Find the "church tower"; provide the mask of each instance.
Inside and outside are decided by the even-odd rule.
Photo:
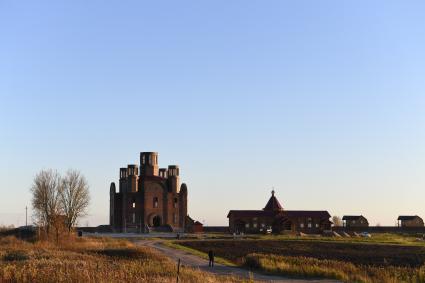
[[[120,169],[119,180],[119,192],[113,182],[110,187],[110,223],[114,232],[137,233],[156,231],[157,232],[169,232],[173,231],[182,232],[186,229],[187,205],[187,186],[184,184],[180,185],[180,170],[178,165],[171,165],[166,168],[158,169],[158,152],[140,152],[140,165],[132,164]]]
[[[158,159],[158,153],[156,152],[143,152],[141,153],[140,154],[140,172],[141,176],[158,176],[159,174]]]

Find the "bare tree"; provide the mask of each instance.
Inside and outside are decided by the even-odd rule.
[[[53,223],[53,221],[60,212],[60,203],[59,194],[60,178],[59,174],[55,171],[51,170],[44,170],[37,174],[32,185],[31,190],[33,196],[32,199],[32,205],[34,209],[36,221],[38,222],[38,224],[45,227],[47,234],[49,234],[50,228]]]
[[[83,216],[87,215],[87,209],[90,202],[89,187],[86,179],[79,171],[75,170],[69,170],[65,176],[62,180],[59,192],[62,210],[65,217],[65,222],[69,233],[72,228],[76,224],[78,219]]]
[[[343,226],[343,224],[342,219],[338,216],[333,216],[332,219],[332,221],[335,227],[339,227]]]

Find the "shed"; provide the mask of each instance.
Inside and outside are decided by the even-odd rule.
[[[398,223],[398,227],[424,227],[424,222],[422,218],[416,215],[402,215],[397,218]]]
[[[360,215],[346,215],[342,217],[343,222],[343,226],[346,227],[368,227],[369,225],[368,221],[364,216]]]
[[[192,232],[195,233],[203,233],[203,224],[201,222],[197,221],[195,221],[192,227]]]

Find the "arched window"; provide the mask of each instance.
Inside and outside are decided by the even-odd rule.
[[[154,197],[153,200],[153,207],[156,208],[158,207],[158,197]]]
[[[178,199],[176,198],[174,198],[174,208],[177,208],[178,206]]]

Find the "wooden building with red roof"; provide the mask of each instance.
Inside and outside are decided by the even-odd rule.
[[[275,192],[273,190],[272,195],[263,210],[230,210],[227,216],[229,219],[229,230],[233,233],[259,233],[268,229],[271,228],[274,233],[286,232],[300,232],[312,234],[322,233],[324,231],[331,230],[330,214],[326,211],[291,210],[284,210],[277,198],[275,196]]]

